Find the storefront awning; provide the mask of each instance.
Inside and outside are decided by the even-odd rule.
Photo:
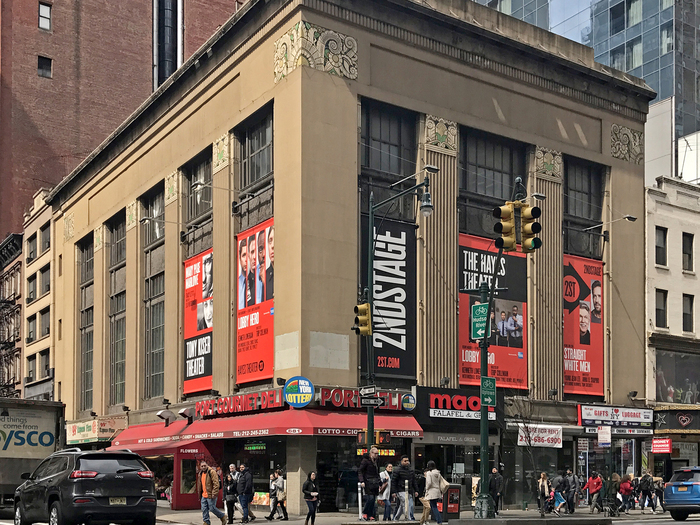
[[[177,446],[177,442],[212,439],[259,437],[270,435],[307,435],[352,436],[367,426],[367,417],[365,412],[334,412],[311,409],[288,410],[236,417],[227,417],[214,419],[198,420],[187,426],[187,420],[179,420],[166,427],[161,423],[132,426],[123,431],[113,442],[112,449],[127,448],[135,451],[160,449],[164,444]],[[423,431],[412,415],[406,414],[375,414],[374,428],[390,431],[393,438],[403,438],[422,437]]]
[[[127,449],[145,456],[153,456],[174,454],[178,448],[185,449],[194,444],[199,442],[199,440],[179,440],[162,443],[155,443],[149,442],[129,444],[129,445],[112,446],[107,449],[109,451],[123,450]]]

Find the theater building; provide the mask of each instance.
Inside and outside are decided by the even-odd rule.
[[[472,397],[478,382],[478,347],[469,334],[469,307],[476,299],[459,291],[495,277],[504,291],[495,300],[490,370],[504,399],[502,429],[493,431],[494,461],[500,454],[499,433],[508,430],[508,398],[523,397],[541,402],[541,421],[559,421],[562,406],[571,407],[565,419],[575,426],[578,403],[625,405],[629,390],[642,390],[643,356],[637,342],[644,338],[644,271],[643,222],[619,221],[623,213],[643,217],[643,126],[652,92],[642,81],[595,63],[591,50],[471,2],[304,0],[251,0],[244,5],[103,143],[46,197],[53,213],[54,319],[64,327],[55,340],[55,381],[70,425],[98,417],[127,416],[127,428],[112,439],[111,447],[132,447],[148,457],[160,478],[172,479],[173,506],[193,506],[193,466],[203,456],[219,465],[248,461],[263,502],[270,469],[280,466],[287,472],[290,511],[302,510],[301,485],[310,470],[318,468],[324,504],[342,510],[356,504],[357,432],[366,426],[366,411],[357,406],[368,354],[350,327],[366,281],[368,234],[366,216],[372,192],[375,204],[422,181],[431,165],[429,191],[435,211],[428,218],[419,213],[416,195],[402,197],[376,212],[374,252],[374,370],[385,404],[376,416],[375,427],[392,432],[382,462],[409,453],[415,464],[431,458],[465,473],[475,471],[472,442],[437,457],[442,421],[421,420],[410,413],[448,384],[450,400]],[[494,256],[492,208],[510,198],[518,176],[528,194],[542,194],[542,250]],[[283,394],[307,394],[299,377],[316,386],[307,406],[293,407]],[[508,474],[517,486],[525,487],[533,472],[521,464]],[[515,327],[499,334],[502,316]]]

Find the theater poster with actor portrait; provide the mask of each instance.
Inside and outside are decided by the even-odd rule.
[[[477,289],[482,282],[490,282],[495,269],[496,287],[508,288],[495,295],[490,321],[491,331],[490,339],[488,371],[489,377],[496,377],[497,387],[527,389],[527,345],[528,329],[526,321],[527,317],[526,257],[517,251],[504,254],[499,258],[492,240],[468,235],[459,234],[459,289]],[[460,293],[459,327],[460,371],[460,385],[480,385],[480,347],[478,341],[471,338],[471,307],[479,301],[480,295],[476,293]]]
[[[602,284],[603,264],[599,261],[564,254],[564,284],[563,288],[564,310],[564,392],[568,394],[578,394],[604,396],[604,347],[603,288]]]
[[[237,277],[236,281],[237,295],[237,330],[236,345],[237,367],[236,382],[239,384],[272,378],[274,361],[274,229],[273,218],[237,235]]]
[[[183,390],[185,394],[211,390],[212,386],[212,352],[213,312],[213,250],[209,249],[185,261],[184,327],[185,353],[184,371],[185,377]]]

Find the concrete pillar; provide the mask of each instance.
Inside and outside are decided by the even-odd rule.
[[[286,482],[287,494],[287,509],[290,514],[301,514],[305,515],[307,511],[307,506],[304,500],[302,490],[303,485],[306,480],[308,475],[312,470],[316,470],[316,464],[317,438],[312,436],[291,436],[287,438],[287,478]]]

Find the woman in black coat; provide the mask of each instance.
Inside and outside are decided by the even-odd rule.
[[[302,488],[303,494],[308,507],[308,511],[305,523],[305,525],[309,525],[309,521],[314,525],[316,512],[319,503],[318,494],[319,496],[318,487],[316,480],[316,472],[312,471],[308,475],[307,479]]]

